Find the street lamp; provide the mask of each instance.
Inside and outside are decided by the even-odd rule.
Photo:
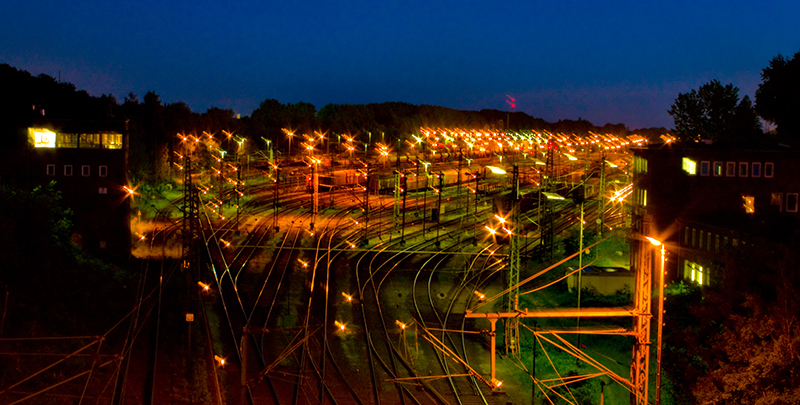
[[[291,155],[291,147],[292,139],[294,136],[294,135],[293,131],[288,130],[284,128],[282,128],[282,129],[285,133],[289,143],[287,144],[289,145],[288,150],[287,157],[290,157]]]
[[[486,166],[486,168],[490,170],[493,174],[506,174],[506,171],[500,168],[493,166]]]
[[[661,369],[662,347],[662,343],[664,303],[664,287],[665,265],[665,245],[660,241],[650,237],[645,237],[652,245],[660,247],[660,261],[659,284],[659,297],[658,316],[657,339],[657,353],[656,386],[656,405],[660,405],[661,393]]]

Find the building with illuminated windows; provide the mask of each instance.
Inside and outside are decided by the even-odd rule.
[[[634,191],[631,195],[635,220],[634,227],[644,235],[667,241],[672,248],[669,254],[673,270],[668,272],[668,277],[681,279],[702,285],[709,285],[718,281],[727,260],[733,257],[735,251],[748,244],[769,243],[796,229],[800,215],[798,209],[800,190],[800,153],[788,150],[756,150],[728,149],[703,145],[695,147],[681,147],[677,145],[656,145],[645,148],[634,149],[633,175]]]
[[[123,259],[128,257],[131,243],[129,218],[130,200],[127,171],[127,121],[115,121],[47,120],[40,116],[27,127],[28,143],[26,160],[25,181],[31,186],[55,181],[57,190],[61,192],[63,203],[73,211],[73,241],[84,250],[102,258],[113,259]]]

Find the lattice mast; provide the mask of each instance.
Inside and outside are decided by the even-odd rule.
[[[199,228],[198,230],[199,218],[198,191],[193,182],[192,173],[192,167],[191,150],[185,150],[183,155],[184,173],[183,219],[182,228],[182,247],[183,265],[185,269],[189,269],[195,263],[197,256],[196,242],[199,240]]]
[[[508,312],[514,312],[518,309],[519,297],[520,249],[521,242],[520,235],[522,228],[520,221],[519,190],[520,177],[519,174],[519,166],[513,166],[512,179],[511,210],[509,217],[510,223],[507,228],[511,231],[509,234],[509,266],[506,279],[506,289],[511,289],[505,297],[505,307]],[[520,351],[519,334],[519,318],[511,318],[506,321],[505,346],[508,354],[519,355]]]
[[[606,180],[606,172],[605,151],[604,148],[601,152],[600,165],[600,185],[599,189],[598,226],[598,237],[602,237],[605,219],[605,202]]]
[[[546,258],[552,258],[553,254],[554,237],[553,211],[552,206],[547,197],[540,198],[541,203],[540,206],[541,215],[540,222],[540,249]],[[555,172],[554,157],[555,143],[551,137],[547,142],[546,161],[544,177],[541,184],[540,189],[546,192],[554,192],[554,182]]]
[[[399,160],[399,156],[397,156],[394,174],[394,195],[393,218],[393,233],[400,233],[401,211],[401,201],[403,205],[402,209],[404,210],[405,199],[403,190],[404,186],[403,187],[404,174],[400,171]]]
[[[631,258],[633,262],[636,286],[635,297],[634,335],[635,339],[633,350],[631,368],[631,382],[634,389],[632,393],[632,404],[639,405],[648,405],[648,392],[650,333],[651,309],[653,253],[651,249],[647,249],[645,244],[650,243],[643,240],[645,236],[650,234],[651,219],[649,215],[638,215],[640,219],[638,229],[634,229],[634,237],[631,241]]]

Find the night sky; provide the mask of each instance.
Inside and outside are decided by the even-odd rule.
[[[0,8],[0,61],[38,76],[41,72],[71,83],[93,95],[112,94],[121,102],[130,91],[142,98],[147,91],[155,91],[165,103],[184,101],[197,113],[215,106],[248,116],[265,99],[273,98],[283,103],[310,102],[319,109],[328,103],[355,104],[395,101],[435,105],[468,110],[491,109],[510,110],[507,95],[516,98],[516,110],[551,121],[583,118],[597,125],[622,122],[631,128],[674,125],[667,111],[678,93],[690,91],[713,79],[733,84],[752,97],[760,81],[760,71],[779,53],[789,57],[800,49],[800,2],[795,1],[462,1],[249,1],[32,1],[4,1]]]

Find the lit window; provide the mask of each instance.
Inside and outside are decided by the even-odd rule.
[[[682,161],[682,169],[690,175],[696,175],[697,166],[696,162],[688,158],[684,157]]]
[[[122,145],[122,134],[114,133],[102,133],[101,136],[101,141],[103,148],[110,149],[121,149]]]
[[[44,128],[28,128],[29,135],[29,139],[33,144],[35,148],[56,148],[56,133]]]
[[[739,170],[738,176],[741,177],[748,177],[748,169],[749,165],[748,162],[739,162]]]
[[[782,211],[782,207],[783,199],[782,193],[771,193],[771,199],[770,204],[777,207],[777,211],[780,212]]]
[[[745,212],[748,213],[754,213],[755,209],[754,204],[754,197],[752,196],[742,196],[744,203]]]
[[[57,148],[78,148],[78,134],[72,133],[57,133]]]
[[[88,165],[82,165],[81,170],[81,175],[85,177],[90,176],[90,166]]]
[[[106,177],[107,175],[107,166],[103,165],[101,165],[100,167],[99,165],[98,175],[101,177]]]
[[[702,266],[697,263],[692,262],[687,260],[684,265],[684,279],[690,279],[691,281],[700,285],[708,285],[710,281],[706,270]]]
[[[92,134],[84,133],[79,135],[79,148],[99,148],[101,144],[100,134]]]
[[[736,162],[726,162],[726,176],[729,177],[734,177],[736,174]]]
[[[101,240],[100,242],[99,240],[99,247],[102,249],[106,249],[107,245],[107,242],[105,240]]]
[[[761,163],[759,162],[755,162],[753,163],[752,164],[752,168],[751,177],[761,177]]]
[[[774,165],[772,162],[768,162],[764,164],[764,177],[768,178],[772,178],[774,174]]]
[[[798,193],[787,193],[786,210],[788,212],[797,212],[798,210]]]
[[[99,191],[98,189],[99,194],[107,194],[107,187],[99,187]]]
[[[710,174],[710,162],[706,161],[702,161],[700,167],[700,172],[701,176],[709,176]]]
[[[722,176],[722,162],[714,162],[713,165],[713,175],[716,176]]]
[[[640,156],[634,156],[634,173],[640,174],[647,173],[648,169],[648,163],[646,159]]]
[[[723,243],[724,248],[728,248],[730,247],[729,243],[729,237],[725,236],[724,239],[724,245]]]
[[[73,172],[73,170],[72,165],[65,165],[64,168],[64,175],[67,176],[72,176]]]
[[[55,174],[55,165],[53,164],[48,164],[46,167],[46,172],[48,176],[54,176]]]

